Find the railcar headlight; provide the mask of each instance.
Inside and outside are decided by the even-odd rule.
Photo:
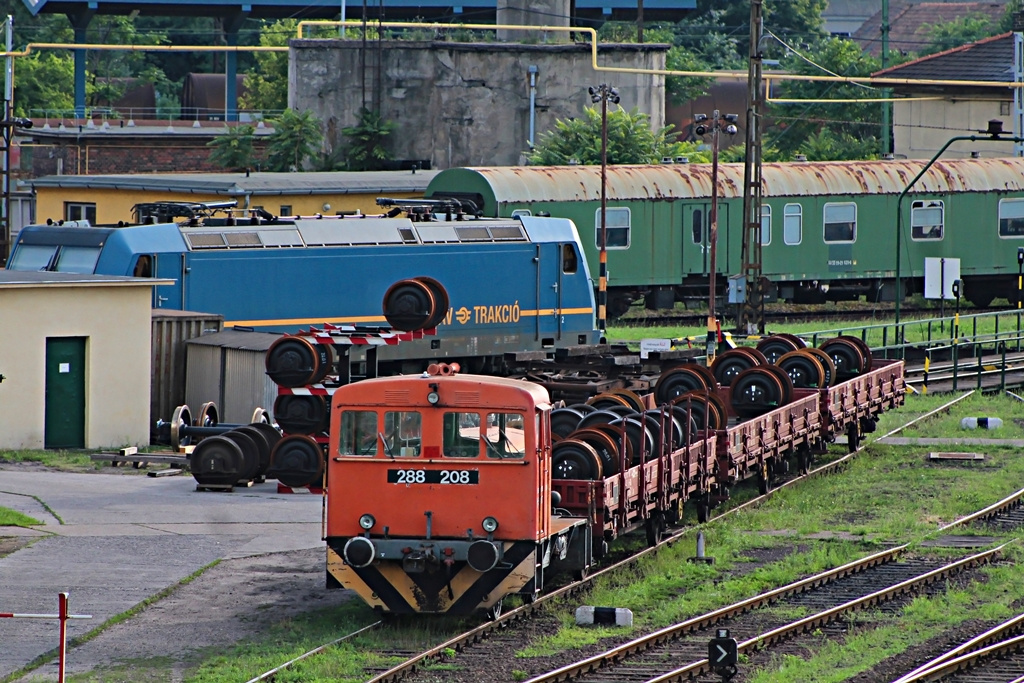
[[[375,518],[370,514],[363,514],[359,519],[359,526],[365,530],[370,530],[375,524]]]
[[[499,526],[498,522],[494,517],[488,516],[482,522],[482,528],[488,533],[492,533],[497,530],[498,526]]]
[[[439,394],[435,391],[430,391],[427,395],[427,401],[432,405],[436,405],[439,400]]]

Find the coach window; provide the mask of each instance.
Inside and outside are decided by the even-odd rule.
[[[762,205],[761,210],[761,245],[769,245],[771,242],[771,207],[767,205]]]
[[[701,244],[703,241],[703,212],[699,209],[692,212],[692,223],[691,227],[692,235],[692,240],[694,244]]]
[[[378,417],[375,411],[357,411],[349,410],[342,413],[340,430],[339,447],[338,451],[340,455],[372,455],[376,454],[379,441]]]
[[[1024,237],[1024,200],[1020,199],[1002,199],[999,204],[999,237]]]
[[[477,457],[480,453],[480,417],[479,413],[454,412],[446,412],[443,417],[443,437],[442,452],[445,457]]]
[[[628,248],[630,244],[630,234],[631,220],[630,209],[626,207],[606,208],[606,234],[606,247],[610,249],[615,248]],[[601,239],[601,211],[599,207],[595,212],[595,225],[596,229],[595,244],[600,249]]]
[[[833,203],[825,204],[823,209],[824,239],[825,243],[844,242],[852,242],[856,241],[857,208],[855,203]]]
[[[564,244],[562,247],[562,272],[565,274],[573,274],[577,272],[578,266],[578,260],[574,245],[572,244]]]
[[[279,216],[285,217],[286,216],[294,216],[293,210],[291,205],[280,205],[280,211]]]
[[[801,204],[791,203],[784,206],[784,243],[787,245],[799,245],[802,240],[802,208]]]
[[[524,419],[522,415],[517,413],[489,413],[486,418],[486,426],[482,434],[482,438],[487,456],[495,458],[523,458],[525,454],[525,438]]]
[[[912,240],[942,240],[944,230],[944,207],[942,201],[934,200],[926,200],[922,201],[913,201],[911,211]]]
[[[86,220],[91,224],[96,224],[96,203],[64,202],[64,214],[65,220],[73,221]]]

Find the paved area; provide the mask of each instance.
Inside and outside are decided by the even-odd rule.
[[[44,522],[44,527],[28,530],[0,526],[0,536],[33,536],[34,543],[0,559],[0,612],[33,613],[57,613],[57,593],[67,591],[72,613],[93,615],[93,619],[69,622],[69,636],[82,635],[111,618],[177,582],[215,560],[256,556],[273,552],[321,548],[321,496],[306,494],[278,494],[275,481],[228,493],[197,492],[192,477],[153,478],[120,474],[79,474],[42,471],[0,470],[0,506],[17,510]],[[57,622],[22,619],[0,619],[0,680],[57,645]]]

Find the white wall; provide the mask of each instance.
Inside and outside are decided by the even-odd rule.
[[[88,449],[149,444],[150,398],[151,286],[141,281],[112,284],[67,286],[50,284],[0,286],[0,373],[6,377],[0,385],[0,449],[38,449],[44,446],[46,337],[86,337],[86,369],[85,444]]]
[[[894,135],[894,151],[898,158],[931,159],[951,137],[976,134],[983,137],[978,131],[985,130],[990,119],[1003,120],[1003,128],[1011,137],[1013,129],[1013,113],[1004,113],[1012,103],[1009,99],[991,99],[954,99],[921,100],[895,103],[893,109]],[[955,142],[943,153],[942,158],[968,158],[974,150],[983,157],[1004,157],[1013,155],[1013,142],[980,140]]]

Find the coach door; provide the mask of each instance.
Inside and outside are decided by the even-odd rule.
[[[708,275],[710,266],[710,215],[711,203],[689,203],[683,211],[682,246],[683,275]],[[716,273],[729,273],[737,258],[729,252],[730,242],[728,224],[728,205],[720,201],[717,206],[718,214],[718,235],[716,255]]]

